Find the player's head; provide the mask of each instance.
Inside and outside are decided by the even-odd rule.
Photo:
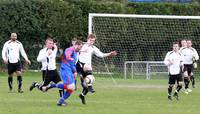
[[[75,51],[78,52],[80,51],[83,45],[83,42],[81,40],[77,40],[74,45]]]
[[[192,47],[192,40],[188,39],[187,41],[186,39],[187,45],[187,47],[190,47],[188,48]]]
[[[187,47],[187,43],[185,39],[182,39],[181,42],[181,47]]]
[[[11,33],[10,37],[12,41],[15,41],[17,38],[17,33]]]
[[[88,36],[87,43],[91,45],[93,45],[95,43],[96,39],[96,35],[94,34],[89,34]]]
[[[71,40],[72,46],[74,46],[77,40],[78,39],[74,38]]]
[[[174,42],[173,45],[173,51],[178,52],[179,50],[179,43],[178,42]]]
[[[51,37],[47,37],[46,42],[46,46],[48,49],[52,49],[54,46],[54,41]]]

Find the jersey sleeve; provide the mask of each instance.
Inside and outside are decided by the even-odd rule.
[[[164,62],[164,64],[168,66],[170,62],[169,61],[169,52],[168,52],[165,57]]]
[[[26,54],[22,44],[20,42],[20,52],[22,56],[23,56],[25,60],[28,60],[28,58]]]
[[[7,55],[8,51],[7,53],[8,49],[8,47],[7,42],[6,42],[3,47],[2,52],[2,58],[3,60],[7,60],[8,59]]]
[[[102,58],[106,57],[110,55],[110,53],[105,53],[101,52],[98,48],[94,46],[94,54],[99,57]]]

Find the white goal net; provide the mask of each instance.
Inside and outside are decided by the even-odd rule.
[[[100,59],[96,57],[93,58],[93,67],[96,72],[106,72],[119,74],[123,77],[126,72],[128,78],[133,78],[138,72],[142,71],[146,79],[147,75],[146,74],[148,69],[143,62],[140,63],[141,65],[136,64],[132,66],[131,64],[126,66],[126,71],[125,70],[125,61],[163,61],[166,54],[171,48],[171,44],[176,41],[183,39],[192,39],[193,43],[193,47],[200,53],[200,16],[170,16],[148,15],[135,15],[113,14],[98,14],[91,13],[89,16],[89,33],[94,33],[97,37],[97,42],[96,44],[99,49],[104,52],[109,52],[112,50],[117,50],[118,56],[111,58]],[[151,66],[150,75],[151,71],[160,72],[166,72],[166,70],[158,71],[164,65],[157,65],[155,64]],[[132,68],[130,67],[134,67],[134,70],[127,70]],[[166,78],[168,76],[165,74]]]

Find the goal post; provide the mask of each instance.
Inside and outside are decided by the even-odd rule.
[[[124,77],[125,71],[125,65],[126,61],[154,62],[158,62],[163,61],[165,56],[167,52],[171,50],[171,46],[173,42],[178,41],[182,39],[191,39],[193,42],[193,46],[200,54],[200,16],[182,16],[160,15],[152,15],[118,14],[106,14],[90,13],[88,21],[88,34],[92,33],[96,34],[97,40],[96,44],[99,49],[103,52],[109,52],[113,50],[117,50],[118,54],[115,58],[109,58],[101,59],[94,57],[93,62],[94,71],[101,72],[105,72],[114,73],[122,75],[121,77]],[[138,66],[137,70],[140,71],[140,70],[144,72],[144,76],[149,79],[149,75],[146,75],[147,70],[152,74],[151,72],[159,72],[159,67],[166,68],[163,64],[159,65],[153,63],[150,67],[150,71],[145,65]],[[127,69],[132,69],[133,66],[127,64]],[[129,72],[132,76],[129,78],[134,78],[134,73],[132,74],[130,72],[136,72],[136,71],[131,71]],[[141,70],[143,66],[146,70]],[[166,71],[162,71],[160,73],[164,72],[166,76]]]

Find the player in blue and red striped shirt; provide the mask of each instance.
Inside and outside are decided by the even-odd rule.
[[[62,58],[62,61],[60,69],[60,75],[63,82],[64,83],[56,84],[51,84],[45,89],[47,90],[51,88],[57,88],[64,89],[64,91],[63,95],[59,100],[57,103],[58,106],[65,106],[68,104],[64,101],[67,99],[68,99],[75,89],[76,77],[77,73],[76,68],[76,64],[78,60],[78,54],[83,45],[82,41],[77,40],[74,46],[70,47],[66,49]]]

